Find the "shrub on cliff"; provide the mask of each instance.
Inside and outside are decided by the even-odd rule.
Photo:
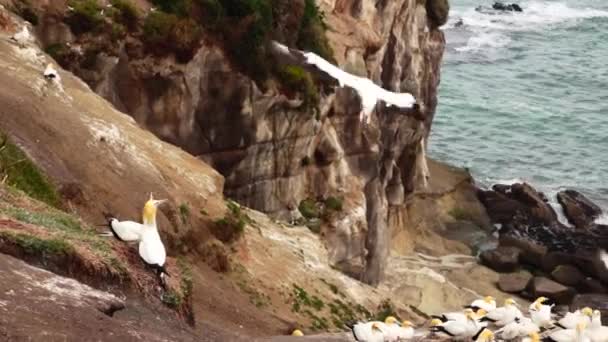
[[[319,99],[318,89],[311,74],[299,66],[288,65],[282,68],[278,71],[277,76],[280,82],[284,86],[283,90],[289,93],[294,93],[298,92],[303,94],[303,105],[310,111],[317,112]]]
[[[111,0],[111,4],[114,9],[114,20],[122,24],[130,30],[136,30],[139,19],[139,14],[136,7],[128,0]]]
[[[448,0],[427,0],[426,5],[427,15],[429,18],[433,28],[443,25],[447,22],[448,18],[449,10],[450,8]]]
[[[192,7],[192,0],[151,0],[151,3],[156,6],[162,11],[167,13],[174,14],[181,17],[185,17],[189,15]]]
[[[143,40],[148,50],[155,55],[162,56],[173,52],[179,62],[186,62],[190,60],[198,48],[201,37],[201,30],[194,20],[187,18],[179,18],[173,14],[158,11],[152,13],[146,17],[143,28]]]
[[[317,6],[314,0],[305,0],[305,6],[298,38],[297,46],[301,49],[314,52],[329,61],[335,61],[333,55],[333,51],[325,35],[325,32],[327,28],[324,22],[324,16]]]
[[[103,17],[101,14],[102,7],[94,0],[70,0],[68,3],[73,9],[65,19],[66,23],[70,26],[71,30],[76,34],[80,34],[92,31],[99,28],[103,22]]]

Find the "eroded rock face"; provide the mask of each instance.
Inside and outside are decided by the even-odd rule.
[[[333,261],[337,267],[356,268],[362,258],[367,258],[364,279],[371,283],[378,283],[390,244],[389,225],[389,205],[403,205],[405,197],[414,191],[418,183],[417,158],[422,152],[420,140],[426,138],[434,115],[441,60],[445,43],[443,33],[436,28],[447,16],[446,4],[434,6],[429,14],[424,2],[411,0],[383,1],[361,0],[318,1],[330,29],[327,33],[338,63],[353,73],[368,77],[387,89],[412,92],[421,108],[414,111],[399,111],[378,106],[370,127],[359,123],[359,99],[351,89],[342,89],[321,93],[318,121],[304,107],[300,101],[289,99],[272,85],[266,85],[263,90],[249,78],[235,70],[219,47],[206,43],[188,64],[180,65],[168,60],[159,61],[136,57],[137,44],[129,41],[117,57],[98,59],[99,70],[89,82],[93,89],[161,138],[177,145],[208,162],[226,178],[225,194],[245,205],[284,218],[305,198],[324,198],[337,195],[358,199],[346,205],[343,211],[358,213],[349,217],[350,225],[330,222],[332,229],[327,242],[329,250],[336,251]]]

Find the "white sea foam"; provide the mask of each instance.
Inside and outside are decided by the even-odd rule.
[[[598,224],[608,225],[608,213],[604,213],[595,220],[595,223]]]
[[[477,51],[489,48],[499,48],[508,45],[511,40],[507,35],[495,32],[488,33],[481,33],[477,35],[470,37],[466,45],[461,47],[457,47],[455,50],[461,52]]]

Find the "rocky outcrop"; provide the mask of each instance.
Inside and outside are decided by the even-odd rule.
[[[566,190],[558,193],[557,196],[557,200],[564,209],[564,213],[568,220],[577,228],[583,229],[594,223],[594,222],[602,213],[601,208],[592,202],[582,194],[574,190]]]
[[[129,37],[117,48],[98,55],[90,70],[75,70],[94,90],[162,139],[177,145],[206,161],[226,177],[225,193],[240,203],[287,220],[304,199],[324,200],[331,196],[352,199],[345,202],[343,215],[323,228],[328,248],[334,252],[333,264],[346,270],[365,268],[363,278],[370,283],[379,283],[391,242],[389,224],[400,211],[390,208],[404,205],[407,197],[415,191],[422,177],[417,169],[423,139],[427,137],[436,106],[440,64],[445,44],[443,34],[437,27],[446,21],[448,8],[447,1],[421,2],[406,0],[377,3],[371,0],[346,0],[337,2],[317,1],[329,28],[327,34],[337,63],[350,72],[368,77],[387,89],[412,92],[421,107],[413,113],[378,107],[371,125],[366,126],[359,122],[359,99],[351,89],[319,90],[318,112],[313,116],[300,100],[291,98],[271,82],[255,82],[234,66],[222,48],[208,38],[188,63],[180,64],[168,59],[154,59],[141,54],[141,44]],[[40,32],[57,31],[52,22]],[[278,18],[278,24],[287,27],[290,21]],[[70,35],[62,35],[53,40],[70,39]],[[293,8],[300,8],[303,1],[297,1]],[[292,16],[300,11],[286,11]]]

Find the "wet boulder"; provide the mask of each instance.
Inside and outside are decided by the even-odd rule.
[[[538,267],[542,267],[542,262],[543,258],[547,253],[547,249],[546,247],[529,240],[519,237],[507,235],[499,237],[499,246],[505,246],[516,247],[521,250],[520,257],[520,262],[526,263]]]
[[[575,286],[581,282],[585,279],[585,275],[575,267],[570,265],[559,265],[550,273],[553,279],[562,284],[568,286]]]
[[[514,247],[508,247],[500,246],[493,250],[489,250],[483,251],[480,255],[480,259],[483,264],[494,270],[498,272],[511,272],[515,270],[519,267],[519,257],[521,253],[521,249]]]
[[[500,275],[499,279],[497,284],[499,289],[504,292],[511,293],[519,293],[525,290],[532,276],[529,272],[523,271],[522,272],[503,274]]]
[[[587,293],[604,294],[608,293],[608,289],[598,280],[591,277],[586,277],[578,284],[577,289],[580,293]]]
[[[601,208],[595,204],[581,193],[574,190],[567,190],[557,193],[557,199],[563,209],[566,217],[571,224],[578,228],[586,228],[592,224],[602,213]]]
[[[550,279],[543,277],[534,277],[529,283],[527,288],[530,293],[533,297],[537,298],[541,296],[547,297],[553,300],[559,304],[566,304],[570,303],[575,294],[574,289],[565,286]]]

